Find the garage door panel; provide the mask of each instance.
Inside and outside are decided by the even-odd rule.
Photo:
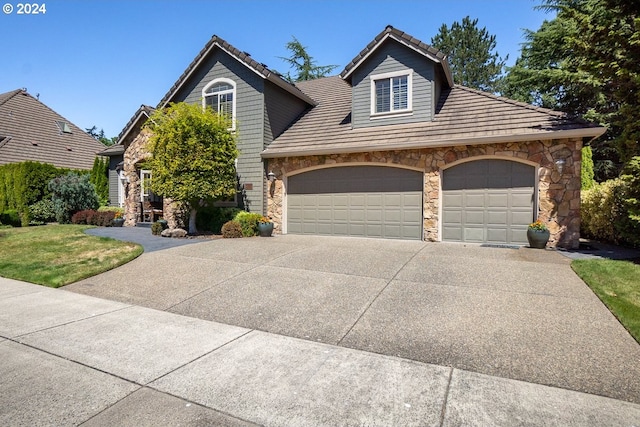
[[[469,242],[481,243],[485,241],[485,228],[465,227],[463,235],[464,241]]]
[[[532,205],[532,193],[512,192],[511,197],[511,207],[516,208],[520,207],[523,208],[530,208]]]
[[[498,225],[496,224],[504,225],[510,222],[509,219],[509,213],[506,211],[487,211],[487,224],[490,225]]]
[[[485,194],[476,192],[469,192],[463,199],[463,203],[466,208],[484,208],[485,204],[486,204],[485,199]]]
[[[485,211],[467,210],[463,212],[464,221],[466,225],[474,225],[483,226],[485,222]]]
[[[423,174],[419,172],[396,168],[359,166],[360,167],[339,167],[308,172],[290,177],[288,181],[287,194],[287,211],[288,233],[308,233],[312,228],[314,234],[351,235],[361,236],[420,239],[422,235],[422,198]]]
[[[478,160],[460,164],[443,171],[442,178],[442,203],[443,227],[442,236],[443,240],[456,241],[503,243],[526,243],[526,227],[533,219],[535,180],[535,167],[508,160]]]

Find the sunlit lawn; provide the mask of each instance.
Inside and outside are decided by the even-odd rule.
[[[640,343],[640,265],[629,261],[607,260],[576,260],[572,262],[572,267],[576,272],[619,320],[636,340]]]
[[[59,287],[106,271],[128,262],[140,255],[144,251],[140,245],[106,238],[86,235],[83,231],[91,227],[78,225],[48,225],[44,226],[20,228],[0,228],[0,276],[53,287]]]

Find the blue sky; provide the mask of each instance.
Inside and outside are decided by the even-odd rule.
[[[17,15],[18,0],[0,0],[3,5],[10,4],[14,9],[11,14],[0,13],[3,65],[0,74],[0,93],[24,87],[33,95],[40,94],[41,101],[83,129],[94,125],[103,128],[107,137],[117,136],[141,104],[156,105],[214,33],[241,50],[249,52],[253,58],[282,73],[289,70],[279,56],[287,56],[285,45],[294,35],[303,43],[319,65],[337,64],[336,74],[388,24],[428,43],[443,23],[450,25],[468,15],[497,36],[497,50],[502,57],[509,53],[508,65],[518,58],[523,29],[537,30],[544,19],[553,19],[552,15],[534,9],[540,0],[452,0],[448,1],[416,0],[394,1],[361,0],[339,1],[328,0],[268,1],[246,0],[45,0],[46,13],[38,15]]]

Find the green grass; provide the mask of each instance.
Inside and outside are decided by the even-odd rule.
[[[574,270],[619,320],[636,340],[640,343],[640,266],[630,261],[602,260],[574,260],[571,265]]]
[[[83,230],[91,227],[78,225],[48,225],[44,226],[19,228],[0,228],[0,276],[48,286],[56,288],[109,270],[133,260],[143,252],[142,246],[136,244],[105,238],[86,235]]]

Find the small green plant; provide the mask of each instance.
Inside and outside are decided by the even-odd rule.
[[[537,231],[543,231],[547,230],[547,228],[545,224],[539,219],[533,223],[529,224],[528,228]]]
[[[152,235],[161,235],[162,232],[164,228],[162,223],[157,221],[152,224],[151,229]]]
[[[236,221],[240,224],[242,229],[242,233],[244,237],[249,237],[253,236],[258,235],[258,229],[257,227],[258,223],[263,216],[258,213],[254,213],[242,211],[235,216],[234,221]]]
[[[54,205],[52,200],[47,198],[39,201],[29,206],[29,210],[32,224],[42,224],[55,221],[55,214]]]
[[[224,238],[239,238],[243,237],[243,231],[240,223],[234,220],[232,220],[225,223],[222,227],[221,231]]]

